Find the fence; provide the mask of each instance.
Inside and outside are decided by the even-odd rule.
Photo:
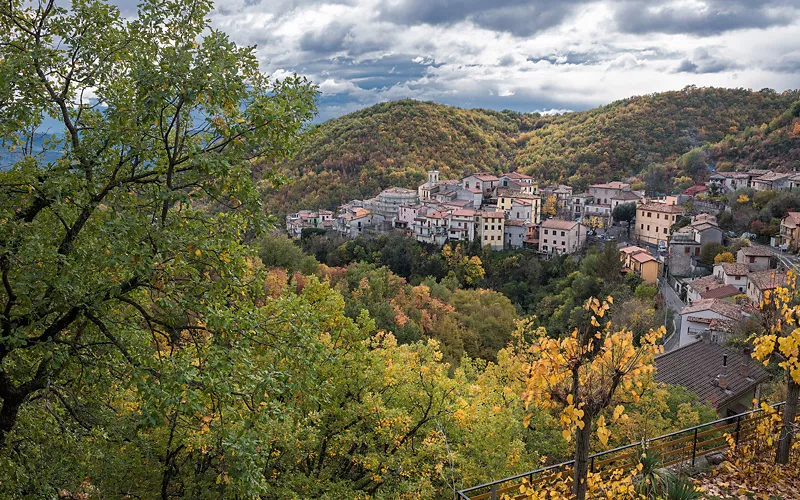
[[[757,409],[670,433],[654,438],[594,454],[589,456],[589,470],[593,472],[615,469],[629,470],[635,467],[643,448],[657,452],[662,461],[662,467],[666,467],[690,462],[693,467],[699,456],[728,448],[725,434],[732,434],[737,445],[749,440],[759,421],[770,416],[761,409]],[[496,500],[506,497],[514,499],[527,498],[523,495],[514,495],[513,491],[518,491],[524,480],[530,485],[544,484],[571,476],[574,459],[543,468],[457,491],[455,500]],[[772,405],[780,414],[784,402]]]

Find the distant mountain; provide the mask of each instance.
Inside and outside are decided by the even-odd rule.
[[[771,122],[800,98],[798,91],[779,93],[766,89],[761,91],[688,87],[682,90],[629,98],[590,110],[554,116],[478,109],[467,110],[428,102],[405,100],[383,103],[323,123],[309,131],[306,143],[294,158],[279,168],[292,180],[292,184],[267,194],[267,206],[279,215],[301,208],[331,208],[351,199],[368,197],[389,186],[413,188],[424,181],[426,169],[438,168],[443,179],[456,178],[467,172],[520,170],[544,181],[564,181],[580,189],[591,183],[636,175],[652,163],[671,162],[696,147],[720,141],[729,135]]]

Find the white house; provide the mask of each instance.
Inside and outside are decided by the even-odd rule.
[[[725,341],[727,335],[735,324],[750,315],[743,311],[742,307],[735,304],[718,299],[700,299],[685,307],[680,311],[681,319],[681,324],[678,347],[683,347],[700,340],[704,333],[708,334],[711,341],[720,343]]]
[[[744,293],[747,287],[749,270],[747,265],[739,263],[722,263],[714,265],[713,275],[724,285],[731,285],[737,288],[740,292]]]
[[[488,195],[499,185],[500,180],[494,175],[486,173],[478,173],[462,178],[462,184],[465,189],[474,189],[478,190],[482,193]]]
[[[560,255],[573,253],[582,248],[586,240],[587,232],[587,227],[574,221],[568,221],[553,219],[548,219],[541,223],[539,238],[539,251],[543,253]]]

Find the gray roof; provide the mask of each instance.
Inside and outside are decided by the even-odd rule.
[[[748,392],[754,390],[755,386],[769,378],[768,374],[759,363],[753,360],[750,356],[724,347],[718,344],[702,340],[659,356],[655,358],[656,370],[655,379],[660,382],[684,387],[698,396],[700,400],[716,408],[724,407],[735,401]],[[715,381],[720,373],[726,373],[727,389],[722,389]],[[723,355],[727,355],[727,369],[723,368]],[[743,363],[746,368],[747,377],[742,367]]]

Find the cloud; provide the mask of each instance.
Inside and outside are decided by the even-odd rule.
[[[683,88],[686,84],[784,89],[800,87],[800,0],[444,0],[217,0],[217,8],[210,16],[213,25],[244,45],[257,45],[256,54],[265,73],[278,80],[294,73],[307,76],[320,87],[319,119],[327,119],[383,101],[407,97],[461,106],[555,113],[584,109],[633,95]],[[135,15],[136,0],[114,0],[126,16]]]
[[[675,70],[675,72],[682,73],[694,73],[698,74],[707,73],[717,73],[725,71],[739,69],[741,66],[735,62],[712,54],[708,48],[699,48],[694,51],[694,54],[691,59],[683,59]]]
[[[792,16],[788,14],[791,7],[798,8],[797,0],[675,0],[664,2],[653,2],[646,0],[619,1],[615,9],[615,22],[620,31],[639,34],[652,33],[685,33],[706,36],[733,30],[753,28],[762,28],[791,24]]]

